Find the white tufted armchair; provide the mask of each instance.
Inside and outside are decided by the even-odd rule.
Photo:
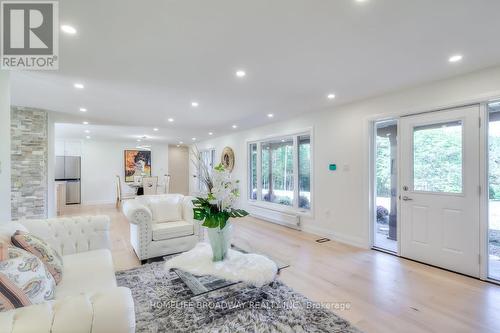
[[[123,211],[130,224],[130,231],[131,243],[139,259],[144,263],[147,259],[190,250],[199,242],[203,240],[203,232],[199,222],[193,219],[193,197],[185,196],[178,194],[163,194],[159,195],[140,196],[132,200],[127,200],[123,206]]]
[[[17,230],[27,231],[46,241],[63,255],[63,274],[62,281],[56,286],[55,299],[44,303],[31,305],[0,313],[0,332],[14,332],[61,333],[72,332],[115,333],[135,332],[135,317],[133,300],[129,288],[117,287],[110,249],[110,239],[109,235],[110,219],[106,216],[90,216],[39,220],[28,220],[17,222],[0,223],[0,240],[8,241],[13,233]]]

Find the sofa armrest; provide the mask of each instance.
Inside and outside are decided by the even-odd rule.
[[[64,218],[58,218],[42,220],[25,220],[21,222],[31,233],[45,240],[62,255],[66,255],[100,249],[110,249],[111,245],[109,231],[110,233],[110,217],[101,215],[99,216],[79,216]]]
[[[131,333],[135,331],[135,316],[133,299],[129,288],[117,287],[104,292],[88,293],[16,309],[0,313],[0,322],[1,332],[46,333],[87,332],[98,333]]]
[[[137,200],[128,200],[123,203],[123,207],[122,209],[124,214],[127,218],[130,223],[139,225],[145,223],[151,224],[152,220],[152,213],[150,209],[145,205],[141,203]]]
[[[198,237],[201,242],[204,238],[204,230],[201,226],[202,222],[194,219],[194,214],[193,210],[194,206],[192,201],[196,198],[192,196],[185,196],[183,199],[183,219],[188,222],[192,223],[194,227],[194,234],[198,236]]]

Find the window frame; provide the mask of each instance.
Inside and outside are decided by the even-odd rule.
[[[247,183],[246,194],[248,203],[251,205],[287,213],[291,213],[298,214],[302,216],[313,217],[314,215],[314,136],[313,127],[300,130],[265,136],[258,139],[251,139],[246,141],[247,157]],[[262,144],[269,141],[286,139],[293,138],[293,164],[294,168],[293,172],[294,192],[293,202],[291,206],[265,201],[262,198]],[[299,148],[298,141],[299,137],[305,135],[309,135],[310,139],[310,209],[299,208]],[[251,182],[251,144],[257,144],[257,199],[252,199],[250,195],[252,183]]]

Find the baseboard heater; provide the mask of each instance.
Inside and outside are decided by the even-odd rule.
[[[254,217],[270,222],[278,224],[289,227],[294,229],[301,230],[300,215],[291,213],[286,213],[271,209],[267,208],[252,206],[250,210],[250,215]]]

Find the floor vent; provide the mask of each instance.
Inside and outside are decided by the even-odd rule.
[[[331,240],[327,238],[319,238],[321,239],[317,239],[316,242],[319,243],[323,243],[328,242]]]

